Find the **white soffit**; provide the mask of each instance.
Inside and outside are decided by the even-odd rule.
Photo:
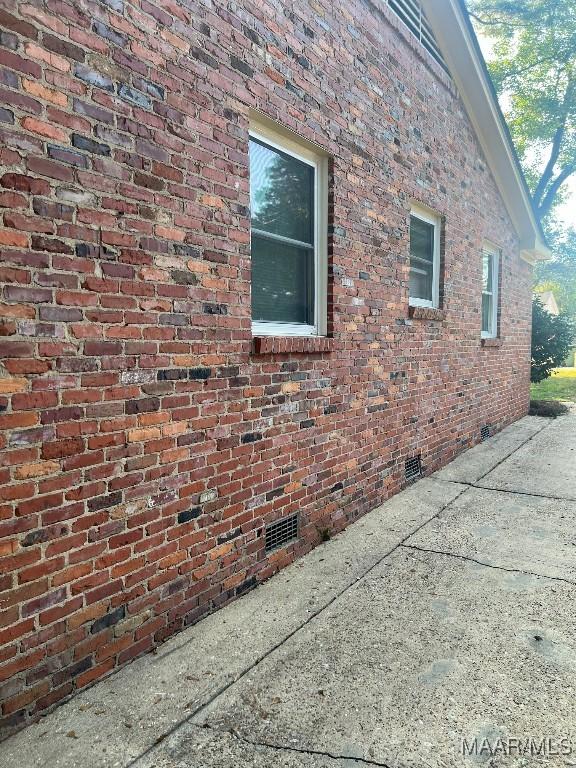
[[[483,63],[459,0],[421,0],[422,6],[452,77],[458,89],[519,238],[522,257],[531,263],[549,258],[550,252],[543,239],[519,165]]]

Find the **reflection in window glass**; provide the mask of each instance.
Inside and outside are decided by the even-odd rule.
[[[315,167],[258,140],[251,138],[250,143],[250,167],[252,278],[252,317],[254,322],[278,322],[313,325],[315,309],[314,294],[315,252],[314,232],[315,224]]]
[[[498,260],[497,254],[485,250],[482,254],[482,304],[481,308],[482,318],[482,335],[486,337],[494,337],[497,333],[497,310]]]
[[[416,216],[412,215],[410,221],[410,275],[409,292],[410,298],[434,303],[434,263],[435,229],[434,225],[422,220]]]

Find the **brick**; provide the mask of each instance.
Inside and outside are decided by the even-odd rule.
[[[23,36],[34,40],[38,38],[38,30],[36,26],[12,15],[5,10],[0,8],[0,26]]]
[[[21,378],[12,377],[10,378],[0,379],[0,394],[11,394],[20,392],[24,392],[27,388],[27,379]]]
[[[36,614],[59,603],[64,601],[66,596],[66,588],[60,588],[52,592],[32,600],[26,603],[22,606],[22,614],[23,618]]]
[[[45,462],[40,462],[25,464],[15,470],[15,477],[18,479],[24,479],[34,477],[39,477],[50,474],[54,474],[60,470],[60,466],[58,462],[54,461],[43,461]]]
[[[61,39],[49,34],[44,34],[42,40],[43,45],[47,50],[78,62],[84,62],[85,58],[85,52],[77,46],[67,41]]]
[[[28,342],[14,341],[4,341],[0,338],[0,358],[17,357],[26,357],[34,354],[34,345]]]
[[[70,245],[61,240],[37,236],[32,236],[32,246],[33,250],[46,251],[53,253],[72,254],[73,250]]]
[[[28,235],[24,233],[18,232],[11,230],[0,230],[0,245],[19,247],[27,247],[28,243]]]
[[[22,120],[22,126],[23,128],[39,135],[44,136],[56,141],[67,141],[67,133],[63,130],[49,123],[44,122],[31,117],[27,117]]]
[[[94,21],[92,27],[93,32],[116,45],[123,47],[126,45],[127,40],[125,36],[108,26],[98,21]]]
[[[123,605],[97,619],[91,626],[90,631],[92,634],[96,634],[106,628],[113,626],[126,616],[125,606]]]
[[[228,3],[224,14],[200,17],[190,3],[116,0],[23,2],[6,1],[0,10],[0,494],[0,645],[4,654],[2,700],[9,702],[10,731],[241,593],[319,543],[403,487],[405,459],[419,452],[430,473],[479,440],[479,427],[487,422],[499,429],[525,413],[528,403],[531,267],[520,259],[516,235],[454,86],[438,64],[388,9],[352,0],[343,15],[336,4],[323,3],[321,31],[317,6],[305,0],[287,15],[286,4]],[[253,336],[251,326],[249,126],[252,109],[329,155],[328,337]],[[441,308],[433,310],[408,306],[410,200],[436,209],[442,218]],[[494,347],[479,340],[481,271],[480,252],[484,238],[502,247],[501,336]],[[262,526],[296,510],[301,518],[298,546],[265,554]],[[323,58],[314,47],[329,38],[338,41]],[[361,20],[365,35],[358,35],[349,19]],[[380,59],[373,66],[375,39]]]
[[[99,155],[109,156],[111,153],[110,147],[108,145],[100,143],[75,133],[71,136],[73,146],[84,151]]]
[[[43,459],[48,459],[63,458],[69,456],[81,454],[84,449],[84,441],[80,438],[70,438],[70,439],[53,442],[47,442],[42,444],[41,454]]]
[[[87,157],[79,152],[73,151],[65,147],[53,145],[48,145],[48,154],[50,158],[65,163],[81,168],[89,168],[89,161]]]
[[[90,85],[109,91],[114,91],[114,86],[113,81],[108,77],[82,64],[80,64],[75,66],[74,75]]]
[[[23,89],[35,97],[63,107],[67,105],[68,101],[68,97],[64,94],[53,89],[48,88],[40,83],[24,78],[22,81]]]
[[[15,123],[14,122],[14,112],[9,109],[3,108],[5,107],[0,107],[0,122],[11,124]]]
[[[152,101],[148,95],[126,85],[123,84],[118,87],[118,95],[122,100],[146,109],[152,109]]]
[[[33,194],[48,194],[50,190],[50,186],[48,182],[42,179],[39,179],[16,173],[5,173],[0,179],[0,183],[3,187]]]
[[[36,78],[40,78],[42,70],[40,66],[33,62],[7,50],[0,50],[0,65],[32,76]]]
[[[64,58],[48,51],[34,43],[28,43],[25,47],[26,54],[31,58],[37,61],[43,61],[50,67],[61,72],[68,72],[70,69],[70,63]]]

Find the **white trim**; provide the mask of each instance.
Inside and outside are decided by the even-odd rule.
[[[529,196],[514,154],[511,142],[503,124],[498,105],[487,77],[464,13],[462,0],[421,0],[423,9],[467,111],[507,210],[520,240],[520,256],[531,264],[538,260],[547,260],[551,253],[543,241]]]
[[[266,322],[259,321],[252,322],[252,332],[253,336],[272,336],[287,337],[302,336],[307,337],[318,336],[317,330],[315,326],[296,323]]]
[[[410,217],[414,217],[434,226],[434,237],[432,270],[432,300],[428,300],[409,296],[409,306],[420,307],[435,308],[439,307],[440,262],[440,245],[441,217],[431,209],[426,207],[419,203],[413,202],[411,206]]]
[[[482,307],[481,310],[481,339],[498,338],[498,317],[499,295],[499,279],[501,255],[500,249],[490,243],[485,242],[483,246],[481,254],[482,260],[482,271],[483,269],[483,261],[485,256],[490,256],[492,265],[492,292],[484,291],[482,285],[481,298],[485,295],[491,295],[492,301],[490,324],[490,330],[486,331],[482,329]]]
[[[327,254],[328,178],[327,156],[317,153],[304,142],[286,135],[286,131],[279,126],[276,132],[269,124],[252,119],[249,137],[256,139],[314,168],[314,325],[290,323],[256,321],[252,323],[252,336],[270,335],[275,336],[319,336],[327,334],[327,283],[328,275]]]

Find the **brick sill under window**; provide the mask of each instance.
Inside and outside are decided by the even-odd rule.
[[[409,318],[416,320],[423,320],[444,321],[446,318],[446,310],[429,307],[409,306]]]
[[[497,338],[481,338],[481,346],[485,348],[498,348],[502,347],[503,343],[501,338],[495,337]]]
[[[253,351],[255,355],[268,354],[292,354],[296,353],[309,354],[328,352],[336,350],[336,340],[330,337],[301,337],[297,336],[289,337],[263,336],[255,336],[253,339]]]

